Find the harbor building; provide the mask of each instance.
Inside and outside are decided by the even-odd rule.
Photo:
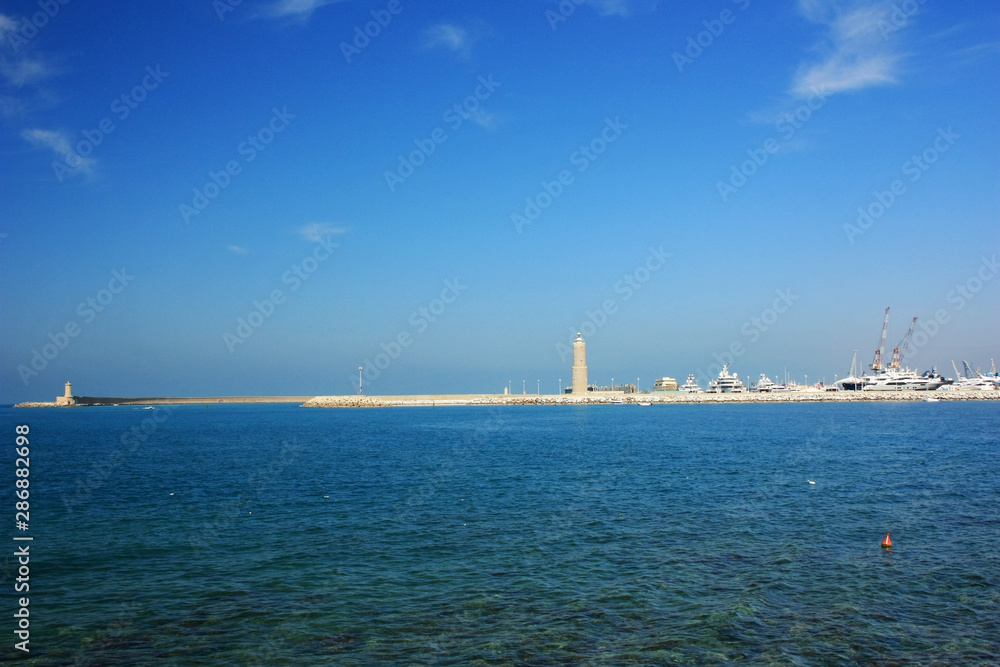
[[[588,391],[586,356],[586,345],[582,338],[582,334],[578,332],[577,336],[573,344],[572,388],[572,394],[586,396]]]
[[[674,392],[678,391],[679,387],[677,380],[671,377],[663,377],[658,379],[654,382],[653,391],[654,393],[667,392]]]

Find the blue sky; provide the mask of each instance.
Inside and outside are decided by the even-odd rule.
[[[553,392],[571,376],[565,348],[579,329],[587,333],[590,381],[601,383],[697,373],[703,384],[729,353],[740,376],[785,373],[811,381],[846,374],[854,349],[866,364],[877,344],[884,307],[892,307],[887,347],[892,350],[915,315],[928,324],[909,364],[921,370],[1000,356],[1000,225],[1000,9],[979,2],[755,2],[670,3],[647,0],[574,0],[513,3],[380,1],[180,2],[167,6],[46,0],[0,4],[0,101],[3,177],[0,186],[0,309],[3,319],[0,402],[52,399],[68,378],[85,395],[335,394],[356,392],[357,366],[369,367],[365,393],[488,392],[511,386]]]

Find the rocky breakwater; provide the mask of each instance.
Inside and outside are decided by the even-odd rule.
[[[375,397],[351,395],[353,396],[317,396],[303,403],[301,407],[321,407],[328,408],[332,407],[355,408],[388,407],[390,404]]]

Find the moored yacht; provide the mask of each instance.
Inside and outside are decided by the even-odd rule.
[[[736,374],[730,374],[728,371],[728,364],[725,364],[720,372],[718,377],[710,382],[706,393],[743,393],[747,392],[747,388],[742,382]]]
[[[683,385],[679,387],[678,391],[688,393],[704,393],[704,391],[696,382],[694,374],[689,374],[687,381]]]
[[[872,381],[862,387],[862,391],[901,391],[905,390],[916,391],[928,391],[937,389],[946,383],[942,377],[935,373],[920,375],[909,369],[898,370],[894,369],[887,369],[882,373],[871,377]]]
[[[761,373],[759,379],[751,387],[751,391],[758,392],[769,392],[774,391],[777,385],[772,381],[763,373]]]

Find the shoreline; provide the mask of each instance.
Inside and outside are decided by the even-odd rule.
[[[583,397],[564,395],[447,394],[366,396],[353,395],[307,396],[152,397],[135,398],[101,397],[77,397],[76,403],[71,405],[48,402],[25,402],[14,404],[14,408],[68,408],[113,406],[243,404],[295,404],[309,408],[418,407],[422,406],[483,405],[596,405],[649,403],[653,405],[675,404],[856,402],[887,401],[924,401],[931,398],[939,401],[1000,400],[1000,391],[954,391],[840,392],[802,391],[773,393],[691,394],[593,394]]]

